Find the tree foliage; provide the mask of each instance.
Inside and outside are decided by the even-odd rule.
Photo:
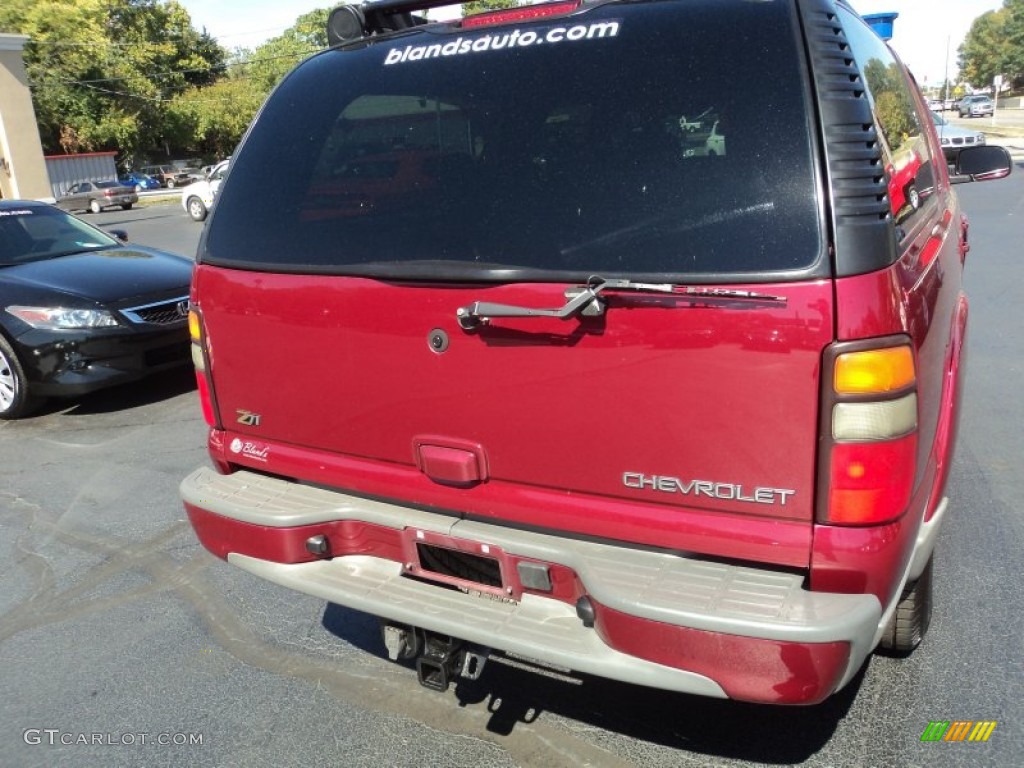
[[[878,59],[870,59],[865,68],[865,76],[871,87],[875,102],[875,107],[881,127],[890,146],[894,151],[900,149],[903,144],[919,134],[920,130],[915,117],[915,106],[911,95],[896,64],[886,65]]]
[[[326,21],[333,3],[298,17],[291,28],[254,49],[225,50],[205,30],[197,32],[187,11],[175,0],[0,0],[0,31],[27,35],[30,39],[25,50],[26,67],[44,151],[50,154],[111,150],[119,152],[118,162],[125,168],[151,161],[198,155],[213,161],[231,153],[271,89],[301,60],[327,46]],[[523,0],[477,0],[463,7],[466,14],[519,6]]]
[[[174,99],[168,107],[169,124],[173,125],[180,144],[190,147],[193,153],[209,159],[221,159],[231,154],[261,104],[264,94],[252,88],[250,83],[238,77],[228,76],[214,84],[200,89],[190,89]]]
[[[463,5],[463,13],[468,16],[474,14],[516,7],[525,3],[518,0],[475,0]]]
[[[279,36],[269,40],[250,53],[246,52],[237,65],[237,75],[247,78],[253,87],[265,95],[299,62],[313,53],[328,46],[326,31],[329,9],[318,9],[298,17],[295,24]]]
[[[109,150],[120,152],[119,163],[126,168],[143,160],[196,155],[219,158],[231,152],[269,91],[300,60],[326,46],[326,8],[301,15],[293,27],[252,51],[241,49],[230,53],[205,31],[196,31],[186,10],[175,0],[0,0],[0,31],[28,35],[25,62],[44,151],[51,154]]]
[[[1024,0],[1004,0],[1003,7],[996,11],[990,11],[976,18],[958,51],[958,58],[961,80],[975,88],[990,86],[997,75],[1001,75],[1018,89],[1024,87]]]
[[[167,144],[166,107],[173,95],[187,87],[214,81],[223,74],[227,54],[208,34],[195,31],[187,11],[174,0],[35,0],[31,3],[0,3],[0,30],[29,36],[24,58],[44,151],[51,153],[118,150],[125,165],[141,153]]]
[[[269,92],[298,62],[327,46],[326,29],[328,9],[319,9],[300,16],[292,27],[253,50],[240,49],[235,52],[224,75],[214,83],[191,88],[178,95],[169,106],[168,111],[180,142],[189,146],[202,156],[219,159],[230,155]]]

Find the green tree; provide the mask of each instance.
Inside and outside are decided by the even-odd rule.
[[[168,108],[168,129],[182,142],[194,148],[199,154],[211,158],[221,158],[231,154],[271,89],[300,61],[327,46],[326,29],[328,9],[319,9],[300,16],[292,27],[253,50],[237,49],[231,57],[224,74],[214,83],[186,89],[174,98]]]
[[[174,99],[168,109],[170,121],[199,155],[212,159],[221,159],[231,154],[263,100],[264,94],[254,90],[246,80],[229,75],[211,86],[188,90]]]
[[[470,15],[490,11],[517,7],[526,3],[516,0],[474,0],[474,2],[470,2],[463,5],[463,11],[464,15]]]
[[[865,65],[865,78],[869,84],[875,100],[875,107],[881,127],[890,146],[894,151],[900,149],[905,142],[919,134],[920,130],[915,117],[915,109],[910,91],[905,86],[902,75],[895,64],[885,65],[880,59],[872,59]]]
[[[43,148],[47,153],[111,150],[122,152],[121,164],[128,165],[138,154],[160,146],[170,152],[174,133],[168,122],[167,104],[183,89],[216,80],[224,70],[227,54],[208,34],[195,31],[186,10],[174,0],[34,0],[28,3],[5,2],[0,3],[0,30],[28,35],[25,57]]]
[[[958,61],[961,81],[977,88],[991,85],[995,76],[1002,75],[1011,82],[1016,89],[1024,88],[1024,0],[1004,0],[1003,8],[985,13],[975,19],[963,43],[958,50]]]
[[[1018,89],[1024,88],[1024,0],[1005,0],[1004,9],[1008,15],[1005,26],[1006,41],[1008,46],[1007,57],[1005,62],[1006,70],[1002,73],[1011,79],[1014,87]]]
[[[958,62],[961,80],[976,88],[990,85],[995,76],[1006,72],[1010,49],[1006,28],[1009,14],[1005,8],[997,11],[989,11],[975,19],[963,43],[958,50]]]
[[[297,18],[295,24],[280,35],[267,41],[251,52],[241,51],[236,67],[238,76],[248,79],[252,87],[266,96],[275,85],[299,62],[310,55],[327,47],[326,26],[330,8],[313,10]]]

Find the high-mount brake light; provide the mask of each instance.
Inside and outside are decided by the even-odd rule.
[[[897,337],[868,343],[836,344],[826,354],[827,385],[823,393],[823,449],[817,519],[819,523],[835,525],[871,525],[889,522],[901,516],[909,505],[916,475],[918,410],[914,351],[905,338]]]
[[[188,325],[191,342],[191,354],[196,374],[197,389],[199,394],[201,407],[204,418],[209,427],[218,427],[213,400],[213,391],[210,378],[206,346],[207,341],[201,316],[196,309],[190,308],[188,315]]]
[[[582,0],[569,0],[567,1],[546,3],[538,5],[504,9],[477,14],[464,18],[461,23],[462,28],[470,28],[501,24],[518,21],[527,21],[552,16],[569,14],[579,8]]]

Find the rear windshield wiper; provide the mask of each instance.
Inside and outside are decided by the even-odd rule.
[[[587,285],[566,291],[567,303],[559,308],[533,308],[479,301],[457,309],[457,320],[462,328],[469,330],[489,323],[491,319],[505,317],[513,318],[546,317],[566,320],[580,314],[590,316],[603,314],[605,305],[598,295],[603,292],[657,293],[696,299],[719,299],[779,303],[786,302],[786,297],[757,292],[713,287],[689,286],[670,283],[646,283],[623,279],[605,279],[595,275],[589,279]]]

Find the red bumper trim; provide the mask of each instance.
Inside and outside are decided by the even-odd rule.
[[[621,652],[667,666],[697,673],[712,679],[733,699],[758,703],[809,705],[820,703],[837,689],[849,663],[850,645],[846,642],[812,643],[786,642],[718,633],[661,623],[629,615],[596,604],[595,627],[605,642]]]

